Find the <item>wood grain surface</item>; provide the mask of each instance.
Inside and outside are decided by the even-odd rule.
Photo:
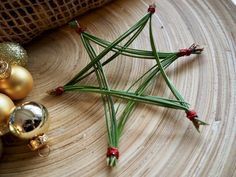
[[[119,176],[126,177],[130,176],[187,177],[236,177],[236,121],[235,117],[236,101],[236,51],[235,47],[236,31],[236,6],[229,0],[204,0],[200,1],[184,0],[156,0],[157,10],[153,19],[153,25],[158,49],[164,51],[174,51],[184,47],[188,47],[194,42],[201,45],[205,48],[204,53],[199,56],[184,57],[173,64],[168,70],[168,74],[176,86],[189,103],[198,111],[200,118],[208,122],[209,126],[203,127],[200,134],[195,130],[190,122],[186,119],[183,111],[167,109],[140,104],[132,115],[126,126],[120,145],[121,156],[117,167],[113,169],[106,167],[106,161],[107,135],[102,102],[99,95],[79,93],[69,93],[57,98],[46,96],[45,91],[66,82],[89,62],[88,56],[83,47],[78,34],[66,26],[43,35],[25,47],[30,55],[29,69],[33,75],[35,82],[34,91],[25,99],[41,102],[48,108],[51,116],[51,123],[49,132],[51,152],[49,156],[44,158],[29,150],[25,143],[9,136],[5,138],[4,152],[0,165],[0,176],[12,177],[17,176],[46,176],[87,176]],[[115,39],[145,14],[148,7],[153,1],[149,0],[118,0],[79,18],[80,22],[85,26],[90,33],[111,41]],[[127,89],[131,82],[153,65],[153,61],[131,59],[126,57],[119,57],[105,68],[111,86],[116,89]],[[150,89],[153,95],[173,97],[161,77],[157,79]],[[147,27],[137,40],[133,43],[132,47],[150,49]],[[92,76],[85,82],[90,83],[96,83],[96,76]]]

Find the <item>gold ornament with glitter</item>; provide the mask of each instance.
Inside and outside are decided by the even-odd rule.
[[[28,61],[28,56],[26,50],[21,46],[17,43],[9,42],[2,42],[4,43],[0,43],[0,60],[6,61],[7,62],[11,65],[17,65],[25,67]]]

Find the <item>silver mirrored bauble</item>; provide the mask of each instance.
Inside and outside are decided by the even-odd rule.
[[[46,132],[49,126],[49,115],[47,109],[42,105],[35,102],[28,102],[16,107],[10,116],[9,127],[10,132],[11,132],[16,136],[23,139],[31,139],[40,135],[41,135]]]

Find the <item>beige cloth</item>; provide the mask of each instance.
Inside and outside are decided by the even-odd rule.
[[[0,0],[0,42],[7,41],[12,41],[22,43],[26,43],[44,31],[53,28],[60,26],[66,23],[75,17],[89,10],[94,8],[99,7],[112,0]]]

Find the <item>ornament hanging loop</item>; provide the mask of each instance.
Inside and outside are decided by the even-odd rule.
[[[37,150],[38,154],[38,156],[43,157],[48,157],[51,151],[50,147],[47,143],[44,147]]]

